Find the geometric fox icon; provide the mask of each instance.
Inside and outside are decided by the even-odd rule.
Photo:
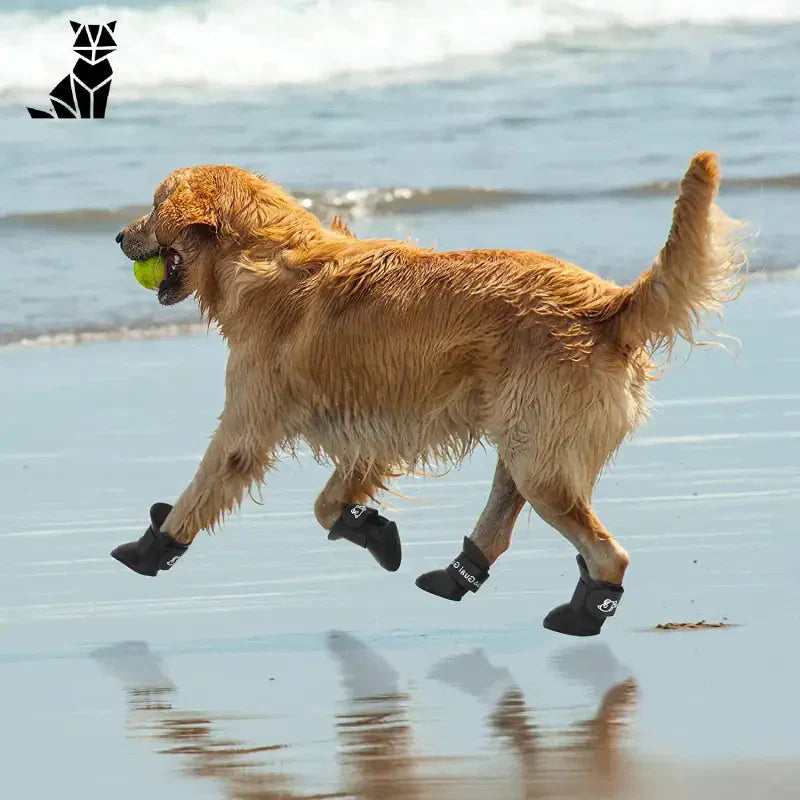
[[[88,25],[69,21],[76,36],[73,48],[79,57],[70,73],[50,93],[50,99],[54,110],[49,112],[28,107],[31,118],[104,118],[113,73],[108,57],[117,47],[113,37],[116,21],[100,25]]]

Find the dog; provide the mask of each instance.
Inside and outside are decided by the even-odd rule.
[[[694,157],[681,183],[668,238],[651,265],[631,286],[619,286],[565,261],[537,252],[490,250],[441,252],[390,239],[357,239],[338,218],[329,229],[279,186],[233,166],[200,166],[173,171],[155,191],[153,210],[116,235],[124,254],[131,259],[165,257],[165,277],[158,289],[158,301],[169,306],[194,295],[205,318],[216,322],[229,345],[225,404],[217,429],[193,479],[174,505],[158,504],[151,509],[150,539],[123,545],[113,554],[133,569],[151,575],[172,565],[201,530],[215,527],[276,462],[277,454],[303,441],[335,467],[314,505],[316,519],[332,538],[346,538],[368,548],[387,569],[399,565],[399,537],[394,545],[389,522],[366,505],[392,478],[432,464],[458,464],[483,440],[497,448],[497,463],[488,500],[459,557],[445,569],[419,576],[417,586],[455,601],[484,583],[490,565],[508,548],[515,520],[526,502],[576,547],[581,577],[572,601],[547,615],[545,626],[572,635],[594,635],[617,607],[630,557],[596,517],[590,501],[598,475],[619,446],[648,416],[648,383],[654,376],[656,352],[670,352],[679,337],[693,344],[700,317],[739,295],[746,258],[738,226],[714,204],[720,178],[716,155],[703,151]]]
[[[104,118],[113,74],[108,57],[117,48],[113,35],[117,21],[102,24],[82,24],[70,20],[70,25],[76,35],[73,48],[79,57],[70,74],[57,84],[50,94],[54,111],[43,111],[28,107],[30,118]]]

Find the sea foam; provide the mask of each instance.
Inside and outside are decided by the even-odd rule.
[[[793,0],[621,0],[458,0],[266,0],[210,0],[206,2],[158,6],[142,9],[120,6],[85,6],[54,14],[23,11],[0,13],[3,46],[0,50],[0,102],[15,102],[21,97],[42,103],[30,90],[50,90],[69,70],[74,60],[69,19],[93,23],[117,20],[118,51],[113,54],[115,100],[179,93],[183,101],[201,100],[208,91],[244,93],[269,86],[314,83],[348,76],[366,80],[401,80],[415,72],[458,62],[459,71],[469,67],[469,61],[501,55],[513,48],[592,31],[613,31],[684,24],[782,23],[800,20],[800,4]]]

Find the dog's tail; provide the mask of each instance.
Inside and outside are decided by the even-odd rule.
[[[678,336],[694,344],[693,330],[706,312],[720,311],[722,303],[735,298],[741,290],[746,257],[741,234],[742,223],[728,218],[714,203],[720,179],[717,157],[711,152],[701,152],[694,157],[680,185],[680,193],[674,208],[672,226],[665,244],[649,269],[615,299],[612,321],[617,329],[617,338],[623,345],[635,346],[648,345],[652,352],[664,348],[670,352]]]
[[[30,117],[35,119],[54,118],[53,114],[49,112],[43,111],[29,107],[27,107]]]

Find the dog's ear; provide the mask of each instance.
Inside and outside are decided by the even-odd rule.
[[[201,225],[216,229],[219,221],[215,206],[212,186],[205,184],[193,186],[186,180],[181,180],[170,196],[161,203],[156,212],[156,234],[160,243],[169,244],[174,241],[181,232],[191,225]]]
[[[106,27],[112,32],[115,32],[116,20],[114,21],[108,22]]]
[[[81,23],[80,23],[70,20],[70,24],[74,33],[77,33],[81,27]]]

